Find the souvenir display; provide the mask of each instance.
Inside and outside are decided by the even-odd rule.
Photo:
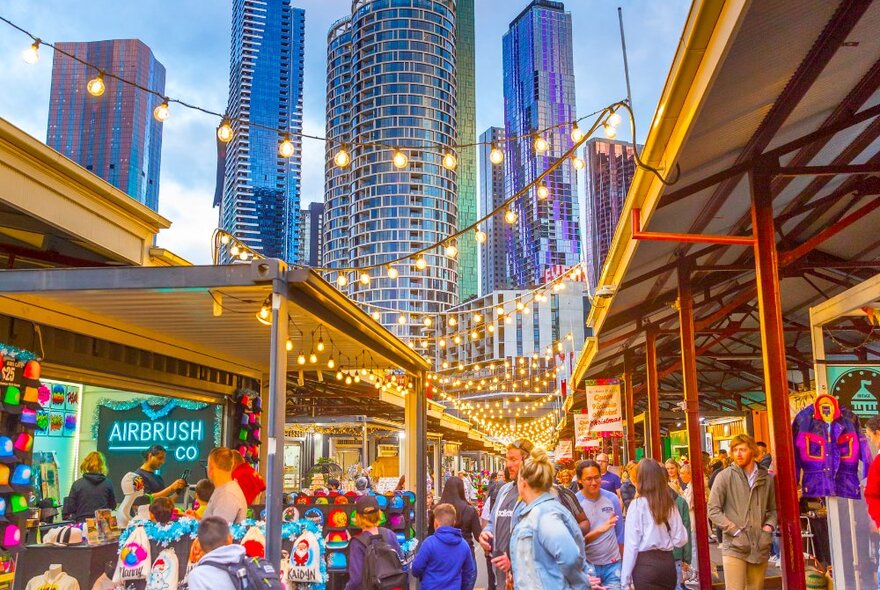
[[[238,389],[234,396],[233,424],[238,424],[238,428],[233,430],[230,443],[230,447],[238,450],[248,463],[256,469],[259,461],[261,438],[261,431],[260,427],[262,407],[262,401],[258,392],[242,389]]]
[[[79,590],[80,586],[77,580],[73,577],[65,573],[62,566],[58,564],[53,564],[43,573],[36,576],[27,582],[25,590]]]

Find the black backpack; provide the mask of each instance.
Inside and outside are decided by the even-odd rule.
[[[198,567],[211,566],[226,571],[229,575],[236,590],[284,590],[279,574],[270,562],[262,558],[252,558],[245,555],[236,563],[222,563],[210,561],[199,562]]]
[[[378,534],[363,533],[354,539],[365,545],[365,552],[362,573],[362,590],[408,590],[409,586],[408,574],[404,570],[398,553],[385,539],[384,533],[386,529],[380,528]]]

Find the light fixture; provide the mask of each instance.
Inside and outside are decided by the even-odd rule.
[[[516,223],[517,219],[517,213],[511,209],[509,209],[505,212],[504,219],[508,224],[512,224]]]
[[[272,322],[271,317],[271,309],[269,306],[268,302],[263,304],[263,305],[257,313],[256,317],[259,322],[265,325],[271,326]]]
[[[476,313],[473,318],[473,322],[476,323],[478,323],[482,321],[482,316],[478,313]]]
[[[234,133],[231,125],[228,119],[224,118],[217,130],[217,136],[220,141],[224,143],[228,143],[232,140]]]
[[[609,139],[614,139],[617,134],[617,129],[613,126],[607,123],[603,127],[605,135]]]
[[[387,268],[387,272],[388,278],[394,280],[398,278],[399,274],[399,273],[396,268],[388,264]]]
[[[450,317],[448,320],[448,324],[453,327],[457,325],[457,321],[455,317]]]
[[[455,258],[458,252],[457,248],[455,244],[450,242],[446,245],[445,250],[446,256],[450,258]]]
[[[398,324],[402,325],[406,324],[406,318],[405,314],[400,314],[398,318]]]
[[[334,156],[334,162],[337,167],[343,168],[347,167],[350,163],[351,159],[350,155],[347,150],[345,145],[343,144],[341,148]]]
[[[482,244],[487,241],[487,234],[478,227],[475,227],[475,239],[477,243]]]
[[[337,277],[337,284],[339,288],[345,287],[348,282],[348,281],[347,277],[343,274],[340,273]]]
[[[336,375],[336,379],[341,381],[342,380],[344,375],[343,374],[341,371],[337,371]]]
[[[325,350],[325,346],[323,340],[319,336],[319,339],[317,343],[316,348],[319,352],[323,352]]]
[[[408,162],[408,157],[403,152],[398,149],[394,153],[392,159],[393,166],[397,168],[401,169],[407,166]]]
[[[317,355],[313,352],[311,352],[309,356],[309,362],[313,364],[317,363],[318,359]]]
[[[306,364],[306,358],[304,352],[301,351],[298,356],[297,359],[297,364],[302,366]]]
[[[359,282],[364,286],[368,286],[370,283],[370,276],[368,272],[364,271],[360,273]]]
[[[442,159],[442,164],[446,169],[450,170],[454,170],[457,165],[457,160],[455,156],[452,152],[447,152]]]
[[[352,380],[351,376],[346,376],[345,378],[345,382],[347,385],[351,385],[352,384]]]
[[[534,149],[536,153],[541,154],[545,152],[549,149],[549,144],[547,140],[542,136],[536,133],[533,145]]]
[[[502,316],[504,315],[504,311],[503,307],[499,306],[496,309],[496,313],[498,316]]]
[[[161,123],[163,123],[170,117],[169,103],[167,98],[164,98],[161,104],[156,107],[153,111],[154,118]]]
[[[39,48],[41,43],[40,39],[35,39],[33,43],[22,52],[22,57],[25,62],[31,65],[36,64],[39,60]]]
[[[87,90],[89,94],[93,96],[98,97],[104,94],[106,87],[104,81],[104,76],[103,72],[99,72],[97,76],[89,80],[87,84]]]
[[[329,358],[327,364],[328,369],[332,369],[335,368],[336,364],[334,360],[335,359]]]
[[[489,156],[491,163],[495,165],[498,165],[502,163],[504,159],[504,152],[500,149],[493,143]]]
[[[293,341],[289,339],[287,339],[285,346],[287,352],[291,352],[293,349]]]
[[[374,311],[372,314],[372,318],[376,321],[380,321],[381,317],[381,315],[378,311]]]
[[[278,151],[279,155],[283,158],[289,158],[293,156],[295,150],[295,146],[289,137],[285,137],[279,145]]]
[[[583,131],[579,129],[577,122],[575,121],[572,128],[571,134],[571,138],[574,143],[578,143],[583,139],[584,135]]]
[[[572,164],[575,170],[583,170],[586,165],[585,160],[575,155],[572,159]]]
[[[426,260],[423,256],[419,256],[415,261],[415,265],[418,270],[425,270],[427,266],[427,264]]]
[[[536,191],[537,193],[537,197],[541,200],[546,200],[549,195],[549,190],[543,183],[538,186]]]
[[[615,111],[607,118],[607,123],[614,127],[618,127],[622,121],[620,114]]]
[[[431,327],[432,323],[433,323],[430,317],[425,317],[424,322],[423,322],[425,327]]]
[[[223,245],[227,245],[231,242],[231,237],[227,234],[223,233],[220,237],[220,243]]]

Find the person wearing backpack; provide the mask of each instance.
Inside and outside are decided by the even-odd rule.
[[[248,557],[243,545],[233,544],[228,521],[219,517],[206,517],[200,522],[197,538],[204,555],[188,575],[188,590],[283,590],[279,574],[273,566],[265,559]]]
[[[455,506],[448,503],[441,503],[434,508],[433,512],[435,532],[424,541],[412,564],[412,574],[421,580],[421,590],[472,590],[476,580],[476,568],[472,549],[463,538],[461,530],[454,527],[457,516]]]
[[[344,590],[405,590],[409,588],[408,575],[402,565],[403,554],[394,532],[378,526],[382,514],[375,496],[365,495],[357,498],[355,502],[356,512],[356,525],[363,530],[361,534],[354,538],[349,545],[348,568],[349,579]]]

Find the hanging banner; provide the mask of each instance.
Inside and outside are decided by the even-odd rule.
[[[841,406],[850,408],[855,415],[864,420],[876,416],[878,412],[878,402],[880,402],[880,367],[866,365],[850,366],[845,364],[837,365],[826,364],[828,392],[838,399]]]
[[[589,428],[589,415],[585,414],[573,414],[574,432],[575,439],[574,446],[581,447],[589,446],[592,438]]]
[[[573,440],[559,440],[556,449],[554,453],[555,460],[558,461],[564,459],[571,459],[573,455]]]
[[[604,379],[602,380],[586,380],[585,385],[589,423],[589,431],[594,433],[611,432],[623,432],[622,408],[621,404],[620,385],[619,381],[615,379]]]

